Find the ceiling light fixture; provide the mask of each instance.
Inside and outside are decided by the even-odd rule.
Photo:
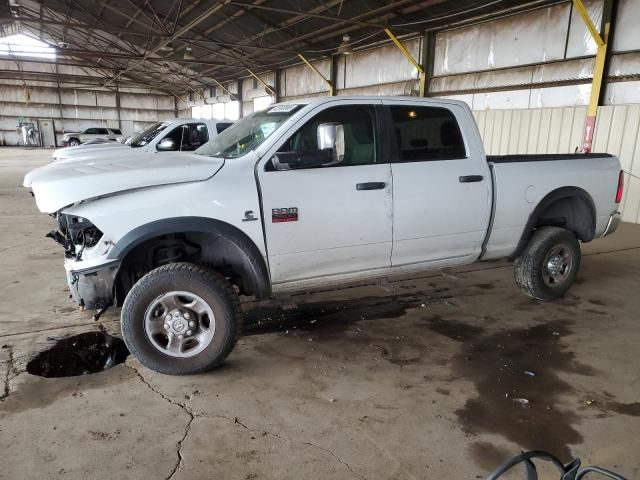
[[[342,41],[337,50],[337,54],[340,55],[349,55],[353,53],[353,49],[350,44],[350,36],[346,34],[342,37]]]

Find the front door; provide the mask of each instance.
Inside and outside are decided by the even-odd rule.
[[[89,128],[84,131],[80,134],[79,139],[80,143],[84,143],[94,139],[97,137],[97,133],[98,129],[96,128]]]
[[[387,106],[387,120],[393,123],[389,131],[392,139],[393,209],[393,245],[392,266],[400,266],[435,263],[442,265],[465,263],[478,257],[488,227],[491,205],[491,182],[490,173],[480,146],[466,142],[463,132],[470,132],[475,128],[465,109],[458,105],[439,104],[418,106],[414,103],[399,101],[384,101]]]
[[[345,106],[328,107],[313,116],[278,148],[278,152],[315,152],[319,151],[318,126],[324,123],[338,124],[342,126],[344,137],[344,153],[339,162],[319,167],[284,170],[276,170],[272,159],[259,167],[259,178],[263,201],[263,211],[270,270],[274,285],[313,279],[321,281],[329,277],[354,275],[390,266],[392,231],[392,182],[390,165],[381,160],[377,131],[376,108],[369,103]]]

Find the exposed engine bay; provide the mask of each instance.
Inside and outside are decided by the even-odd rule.
[[[98,228],[86,219],[82,217],[69,215],[59,212],[53,215],[56,219],[59,229],[50,231],[46,236],[52,239],[64,247],[65,253],[65,257],[80,260],[85,248],[91,248],[97,244],[103,234]]]

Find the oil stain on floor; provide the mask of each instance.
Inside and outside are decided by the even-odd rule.
[[[452,297],[445,287],[425,294],[406,294],[383,296],[373,296],[356,299],[300,303],[287,308],[279,304],[256,308],[246,311],[244,318],[244,333],[250,335],[272,333],[293,328],[324,333],[337,333],[343,331],[355,322],[370,320],[377,320],[401,317],[410,309],[424,305],[449,301]]]
[[[60,338],[49,348],[40,352],[27,363],[27,372],[31,374],[49,378],[69,377],[101,372],[123,362],[129,354],[123,340],[101,331],[92,331],[73,336]]]
[[[582,442],[582,436],[575,427],[580,419],[576,413],[560,406],[560,396],[572,391],[572,386],[558,376],[558,371],[584,375],[595,374],[590,368],[577,362],[573,353],[562,343],[562,338],[570,333],[567,321],[555,321],[535,326],[511,329],[488,333],[481,328],[450,320],[435,318],[429,321],[429,328],[433,331],[461,343],[461,351],[453,358],[452,367],[456,376],[463,376],[474,383],[478,392],[477,397],[469,399],[463,407],[455,412],[461,425],[466,432],[474,434],[489,432],[499,434],[525,449],[534,450],[538,449],[550,451],[564,460],[572,459],[570,446]]]

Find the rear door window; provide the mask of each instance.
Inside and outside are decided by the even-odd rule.
[[[109,135],[109,133],[107,129],[99,128],[100,129],[96,129],[96,133],[100,135]]]
[[[112,133],[116,135],[122,135],[121,130],[119,129],[111,129]]]
[[[395,144],[397,151],[397,161],[404,162],[430,161],[460,159],[466,158],[466,151],[463,139],[457,120],[451,111],[445,108],[438,107],[404,106],[394,106],[390,107],[395,136]]]

